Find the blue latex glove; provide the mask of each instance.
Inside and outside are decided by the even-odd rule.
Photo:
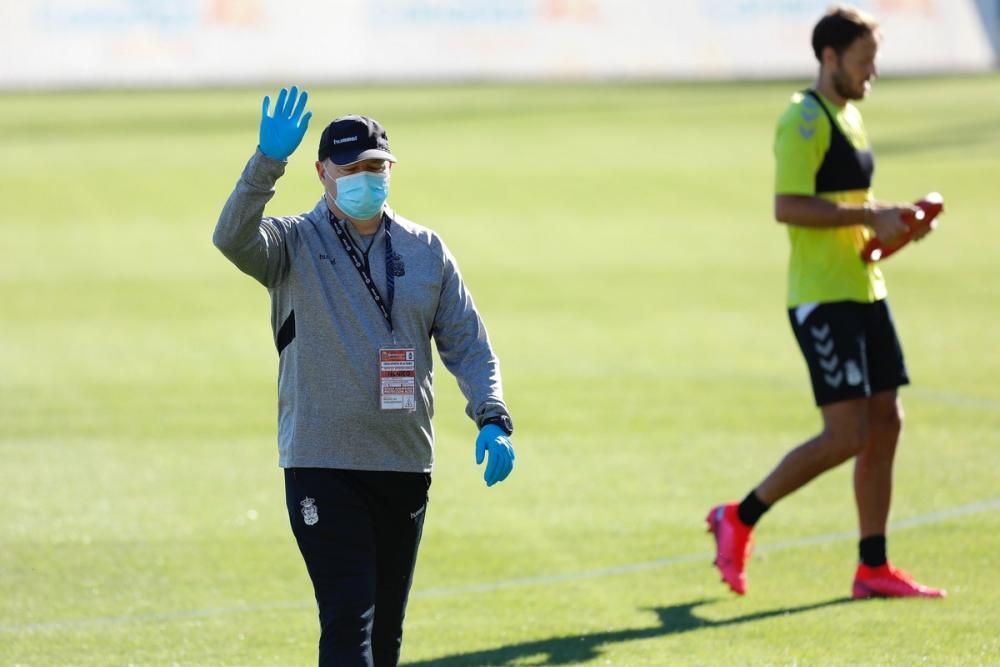
[[[290,92],[283,88],[279,92],[273,116],[269,116],[270,102],[269,96],[265,96],[263,100],[259,137],[259,148],[265,156],[278,160],[286,160],[299,145],[307,129],[312,112],[303,114],[309,94],[304,90],[299,97],[297,86],[292,86]]]
[[[495,424],[487,424],[481,430],[476,441],[476,465],[482,464],[487,450],[489,454],[489,458],[484,475],[487,486],[491,486],[503,480],[509,475],[513,468],[515,457],[514,449],[505,431]]]

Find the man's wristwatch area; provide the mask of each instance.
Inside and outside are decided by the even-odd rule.
[[[503,430],[509,437],[513,432],[513,424],[511,418],[507,415],[499,415],[497,416],[491,416],[480,421],[478,425],[480,429],[481,429],[488,424],[492,424],[497,426]]]

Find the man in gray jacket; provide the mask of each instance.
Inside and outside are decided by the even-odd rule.
[[[284,469],[287,507],[293,531],[315,589],[321,627],[319,665],[397,665],[399,657],[403,619],[421,534],[433,461],[432,337],[445,366],[454,374],[467,401],[466,411],[480,429],[476,442],[477,465],[489,456],[484,475],[488,487],[506,478],[513,468],[512,422],[503,399],[499,363],[454,259],[437,234],[402,217],[386,205],[392,164],[396,162],[381,124],[364,116],[337,117],[323,132],[315,165],[325,193],[312,211],[293,217],[264,217],[264,210],[292,152],[303,139],[312,113],[304,113],[308,94],[294,88],[280,91],[272,116],[269,97],[264,97],[259,147],[246,166],[218,221],[212,241],[232,263],[267,287],[271,298],[271,321],[279,357],[278,464]]]

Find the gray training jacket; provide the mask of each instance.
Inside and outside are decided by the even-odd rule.
[[[267,287],[271,298],[271,323],[279,351],[278,422],[279,466],[310,467],[430,473],[434,460],[432,364],[431,337],[435,340],[441,360],[456,377],[467,402],[466,413],[480,425],[486,418],[509,415],[503,399],[499,363],[454,258],[437,234],[390,211],[393,252],[400,256],[405,274],[395,278],[395,296],[392,312],[394,336],[330,225],[328,208],[323,198],[312,211],[295,217],[263,217],[263,212],[287,163],[269,158],[257,151],[247,164],[217,223],[212,241],[232,263]],[[413,347],[416,352],[416,411],[381,411],[378,401],[378,350],[395,344]],[[386,296],[384,229],[380,226],[368,252],[372,277],[381,295]],[[368,244],[347,224],[356,243],[363,249]]]

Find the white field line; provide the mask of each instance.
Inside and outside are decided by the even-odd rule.
[[[672,556],[654,560],[575,572],[512,579],[451,587],[432,588],[414,592],[412,597],[443,597],[457,594],[487,592],[534,585],[544,585],[569,581],[575,581],[638,572],[688,562],[711,562],[711,554],[703,552]],[[938,523],[954,518],[1000,509],[1000,498],[993,498],[892,522],[891,528],[896,531],[929,524]],[[802,537],[777,543],[755,546],[755,553],[768,553],[817,544],[856,540],[858,535],[855,531]]]
[[[426,589],[413,591],[410,598],[436,598],[533,586],[541,586],[634,573],[685,563],[710,561],[710,553],[705,551],[666,557],[660,559],[587,570]],[[314,608],[315,603],[311,601],[275,601],[275,602],[224,607],[129,615],[97,617],[22,624],[0,624],[0,633],[22,633],[69,630],[97,626],[113,626],[132,623],[164,622],[277,610]],[[953,519],[1000,509],[1000,498],[992,498],[891,522],[891,528],[896,531],[947,521]],[[755,547],[755,553],[768,553],[788,550],[811,545],[856,540],[856,533],[852,531],[808,536]]]
[[[917,387],[905,387],[900,392],[904,402],[904,408],[908,396],[920,401],[955,406],[970,409],[991,412],[1000,411],[1000,400],[948,391],[936,390],[931,388]]]

